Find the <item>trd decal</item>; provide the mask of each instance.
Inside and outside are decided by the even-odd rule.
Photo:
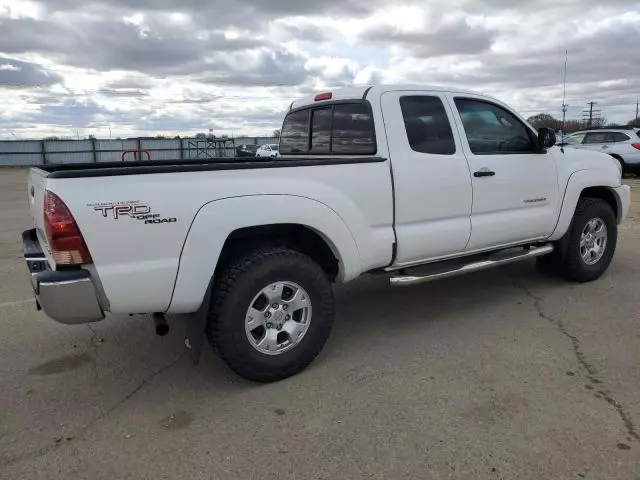
[[[95,210],[102,212],[103,217],[113,216],[114,220],[122,216],[128,216],[132,218],[138,218],[138,216],[151,213],[151,208],[145,204],[128,204],[126,205],[106,205],[94,206]]]
[[[110,217],[116,220],[125,217],[131,218],[142,221],[147,224],[173,223],[177,222],[177,218],[173,217],[167,218],[161,218],[161,214],[152,213],[151,207],[145,203],[137,202],[117,202],[113,203],[88,204],[88,206],[93,207],[95,211],[100,212],[104,218]]]

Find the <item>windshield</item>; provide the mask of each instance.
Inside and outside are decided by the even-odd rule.
[[[584,137],[585,137],[585,133],[578,133],[580,134],[576,134],[570,135],[564,139],[563,143],[567,145],[575,145],[583,143]]]

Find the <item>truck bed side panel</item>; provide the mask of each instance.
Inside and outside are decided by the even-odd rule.
[[[349,227],[357,246],[363,271],[384,266],[391,261],[393,239],[391,182],[388,163],[383,160],[369,163],[354,163],[276,168],[233,169],[217,171],[168,172],[148,175],[100,176],[80,178],[48,178],[46,187],[61,197],[73,214],[83,234],[94,261],[99,278],[113,313],[137,313],[167,310],[175,284],[181,251],[196,213],[206,204],[219,199],[253,195],[288,195],[313,199],[333,210]],[[229,224],[228,218],[242,216],[245,212],[231,210],[222,212],[221,224]],[[265,208],[262,217],[266,225],[278,217]],[[196,253],[206,258],[216,255],[211,249]],[[135,206],[135,212],[127,211],[127,206]],[[210,219],[213,229],[217,219]],[[144,219],[144,215],[158,216]]]

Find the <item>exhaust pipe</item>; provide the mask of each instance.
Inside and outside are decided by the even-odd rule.
[[[153,322],[154,320],[156,334],[159,336],[165,336],[170,331],[165,315],[162,313],[153,313]]]

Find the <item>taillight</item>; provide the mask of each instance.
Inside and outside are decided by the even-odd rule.
[[[632,144],[633,147],[639,150],[640,150],[640,143],[639,143]]]
[[[67,266],[76,266],[92,263],[92,259],[81,233],[71,213],[66,205],[57,195],[47,190],[44,201],[44,223],[45,231],[49,241],[49,245],[56,265]]]

